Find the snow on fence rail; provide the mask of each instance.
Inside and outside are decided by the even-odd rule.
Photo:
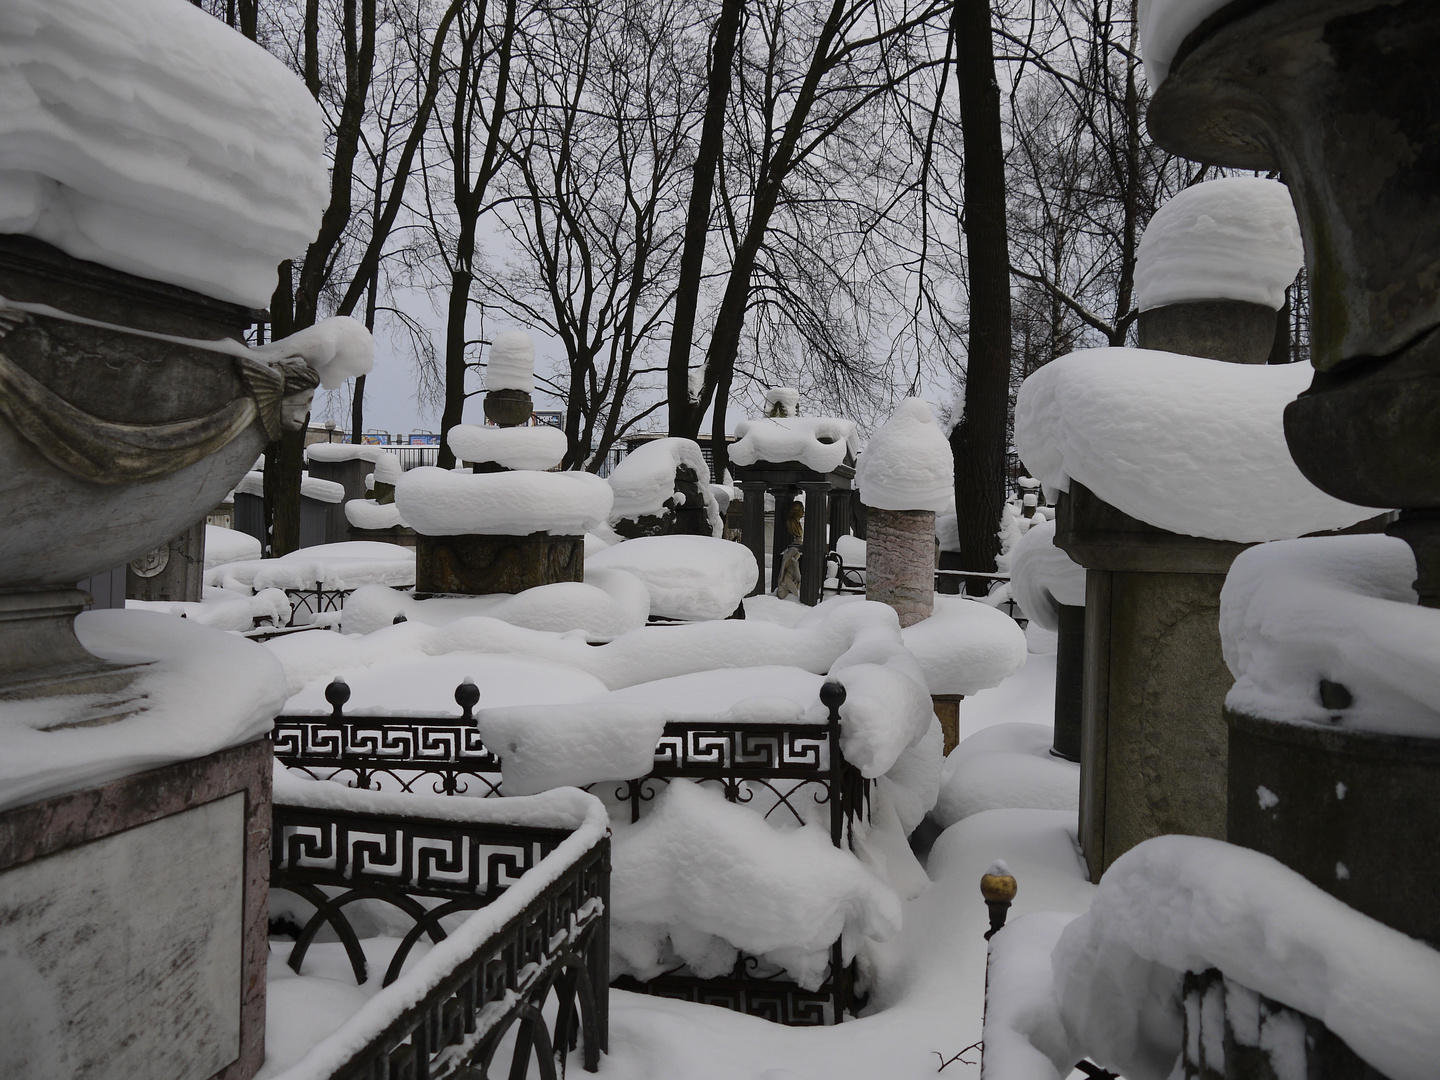
[[[824,724],[717,721],[668,721],[656,746],[651,771],[642,777],[595,783],[584,788],[628,807],[632,823],[671,779],[682,778],[718,787],[728,802],[751,805],[762,817],[800,826],[814,821],[817,812],[827,820],[834,847],[851,848],[856,823],[869,824],[871,783],[842,753],[840,708],[846,696],[840,683],[826,683],[820,694],[829,714]],[[274,728],[275,755],[282,765],[357,788],[489,798],[503,795],[500,758],[484,746],[472,711],[480,695],[475,683],[461,682],[454,695],[464,714],[458,718],[344,716],[350,688],[337,677],[326,688],[330,717],[279,715]],[[713,1004],[794,1026],[837,1024],[856,1005],[853,964],[844,964],[839,939],[832,946],[828,972],[815,990],[806,990],[754,956],[741,952],[729,976],[699,979],[680,967],[644,982],[626,976],[614,984],[629,990]]]
[[[286,962],[301,977],[318,932],[328,926],[339,937],[358,987],[370,979],[369,960],[385,960],[374,938],[368,951],[345,909],[356,903],[372,924],[377,901],[413,923],[386,963],[380,990],[334,1031],[326,1032],[273,1031],[311,1023],[307,1010],[272,1009],[270,1043],[309,1046],[277,1080],[395,1080],[487,1075],[503,1039],[516,1029],[509,1075],[524,1074],[532,1054],[543,1076],[556,1076],[555,1061],[583,1042],[583,1068],[594,1073],[608,1044],[608,921],[610,852],[603,807],[572,789],[491,803],[360,791],[300,780],[277,769],[271,858],[272,930],[288,928],[296,939]],[[428,936],[431,945],[417,960],[415,946]],[[553,993],[556,999],[551,1028],[545,1007]],[[289,911],[276,892],[293,894]]]

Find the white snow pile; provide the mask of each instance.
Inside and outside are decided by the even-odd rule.
[[[0,809],[93,785],[175,761],[198,758],[263,736],[283,704],[286,692],[284,674],[274,657],[260,646],[220,631],[149,611],[103,610],[82,613],[75,619],[75,631],[82,645],[97,657],[117,663],[145,665],[120,698],[136,711],[111,724],[43,730],[68,720],[76,707],[100,702],[100,697],[56,697],[0,702]]]
[[[1278,181],[1254,177],[1225,177],[1199,183],[1180,192],[1155,213],[1140,239],[1135,270],[1136,302],[1141,311],[1179,303],[1206,300],[1233,300],[1265,305],[1277,311],[1283,306],[1286,290],[1305,263],[1299,225],[1288,188]]]
[[[646,979],[666,968],[667,944],[700,978],[721,975],[734,966],[737,947],[782,967],[803,986],[815,990],[823,979],[830,957],[830,946],[838,937],[847,964],[865,938],[885,941],[901,928],[901,904],[894,891],[850,854],[833,846],[827,830],[812,826],[781,832],[751,810],[727,802],[721,794],[678,778],[656,798],[652,811],[633,826],[616,822],[612,861],[612,947],[632,973]]]
[[[920,398],[908,398],[900,404],[890,418],[870,439],[857,462],[855,482],[867,507],[893,511],[925,511],[944,512],[954,501],[954,479],[953,456],[945,435],[935,422],[930,406]]]
[[[621,520],[660,515],[676,505],[676,470],[683,465],[694,472],[705,503],[712,536],[720,536],[722,527],[721,510],[709,483],[710,470],[699,445],[692,440],[679,438],[666,438],[650,441],[638,447],[619,462],[607,479],[615,494],[610,516],[611,525]]]
[[[206,586],[202,602],[179,602],[126,600],[126,609],[152,611],[183,618],[191,622],[221,630],[247,631],[265,623],[278,627],[287,625],[292,615],[292,608],[286,593],[282,589],[270,588],[261,589],[252,596],[233,590]]]
[[[1260,717],[1401,734],[1440,735],[1440,611],[1418,606],[1413,584],[1417,569],[1412,551],[1402,540],[1378,534],[1289,540],[1248,549],[1234,562],[1221,593],[1219,623],[1225,660],[1236,680],[1225,701],[1230,709]],[[1342,684],[1352,694],[1353,704],[1343,711],[1326,710],[1320,703],[1319,682],[1322,678]]]
[[[719,538],[677,534],[632,539],[612,546],[588,559],[587,568],[625,571],[643,582],[650,595],[650,615],[690,621],[724,619],[733,614],[743,598],[755,587],[758,571],[753,553],[743,545]]]
[[[370,483],[372,487],[377,483],[396,485],[403,476],[405,471],[398,455],[385,452],[375,461],[375,467]]]
[[[248,494],[263,498],[263,471],[259,469],[252,469],[243,476],[232,491],[231,495],[232,499],[235,494]]]
[[[1230,0],[1138,0],[1137,17],[1141,40],[1141,48],[1147,81],[1152,91],[1156,90],[1166,78],[1175,55],[1185,38],[1207,18],[1226,5]]]
[[[791,387],[777,387],[767,389],[763,396],[767,411],[778,405],[781,407],[781,415],[791,417],[798,415],[798,408],[800,396],[798,389]]]
[[[413,586],[415,579],[415,551],[399,545],[368,541],[348,541],[299,549],[280,558],[229,563],[206,573],[206,585],[245,592],[270,588],[289,589],[313,589],[318,585],[325,590],[344,590],[370,584],[399,587]]]
[[[603,479],[586,472],[513,472],[474,474],[425,466],[406,471],[396,484],[395,503],[405,521],[421,535],[435,536],[465,534],[498,535],[525,535],[542,532],[557,536],[585,534],[606,522],[613,501],[612,489]]]
[[[303,474],[301,480],[301,493],[303,497],[330,504],[336,504],[344,501],[345,490],[343,485],[337,482]]]
[[[349,378],[368,374],[374,367],[374,348],[372,336],[363,323],[351,316],[334,316],[323,320],[286,337],[252,350],[253,356],[268,361],[302,359],[319,374],[321,387],[335,390]]]
[[[1069,354],[1046,365],[1023,382],[1016,406],[1015,444],[1028,469],[1049,488],[1068,492],[1072,478],[1126,514],[1172,532],[1214,539],[1249,542],[1286,538],[1353,525],[1376,511],[1337,500],[1312,485],[1293,463],[1284,437],[1283,409],[1309,385],[1311,372],[1306,365],[1241,365],[1150,350],[1101,347]]]
[[[320,109],[301,81],[281,61],[200,9],[166,0],[10,0],[0,13],[0,231],[33,235],[79,258],[259,309],[268,305],[279,261],[301,254],[316,232],[329,191]]]
[[[207,524],[205,528],[205,546],[204,569],[208,571],[218,566],[239,561],[260,559],[262,552],[259,540],[249,534],[232,529]]]
[[[975,814],[998,808],[1030,808],[1064,810],[1078,810],[1080,765],[1052,756],[1053,727],[1035,723],[1010,722],[986,727],[963,739],[945,760],[933,816],[944,828]],[[961,703],[962,720],[968,703]]]
[[[936,594],[932,616],[901,630],[903,642],[919,663],[931,695],[948,694],[971,695],[996,685],[1023,666],[1026,656],[1025,634],[1009,616],[983,603],[961,597]]]
[[[604,699],[557,708],[552,705],[534,705],[484,709],[476,714],[484,746],[501,757],[505,795],[526,795],[568,785],[580,786],[606,780],[625,780],[644,776],[653,768],[655,747],[661,738],[667,718],[664,709]]]
[[[356,529],[371,530],[382,530],[407,526],[396,503],[379,504],[372,499],[352,499],[345,502],[344,509],[348,523]]]
[[[392,456],[380,446],[343,442],[339,443],[315,443],[305,447],[305,457],[308,462],[323,462],[330,463],[356,460],[376,464],[384,457]]]
[[[580,631],[589,641],[610,639],[645,625],[650,613],[650,595],[643,582],[629,573],[586,565],[584,582],[559,582],[528,589],[520,593],[469,597],[436,597],[420,601],[405,593],[378,585],[362,586],[345,601],[340,629],[347,634],[366,634],[392,624],[397,615],[432,626],[444,626],[464,618],[483,616],[528,629],[558,633]]]
[[[491,343],[487,359],[486,386],[488,391],[505,390],[517,390],[528,394],[533,392],[536,349],[531,336],[523,330],[507,330],[497,334]]]
[[[1086,599],[1086,570],[1072,560],[1067,553],[1055,545],[1055,525],[1053,521],[1044,521],[1035,524],[1019,538],[1010,553],[1011,592],[1029,620],[1050,631],[1058,631],[1060,605],[1084,607]]]
[[[1173,835],[1150,839],[1127,852],[1105,872],[1089,911],[1064,928],[1053,951],[1053,998],[1070,1045],[1053,1045],[1053,1017],[1039,1000],[1033,1017],[1043,1037],[1035,1042],[1051,1056],[1056,1077],[1067,1076],[1074,1061],[1084,1056],[1133,1080],[1166,1080],[1182,1048],[1182,973],[1217,968],[1227,977],[1227,996],[1243,987],[1320,1020],[1371,1066],[1392,1080],[1425,1080],[1433,1075],[1440,1042],[1440,952],[1352,909],[1269,856],[1211,839]],[[1236,1028],[1241,1044],[1267,1046],[1264,1030]]]
[[[799,417],[747,419],[738,423],[735,430],[737,441],[730,447],[730,459],[736,466],[746,467],[761,462],[776,464],[795,461],[816,472],[830,473],[859,451],[857,427],[852,421],[836,418]]]
[[[571,835],[484,907],[465,915],[440,943],[416,948],[399,979],[382,989],[376,976],[357,988],[345,957],[321,942],[308,955],[299,977],[272,955],[266,1024],[266,1060],[261,1079],[323,1080],[334,1075],[380,1031],[398,1020],[536,899],[569,867],[604,838],[607,825],[604,808],[595,797],[571,788],[533,796],[501,799],[470,799],[420,793],[398,794],[352,789],[340,784],[303,780],[276,766],[274,793],[276,804],[375,815],[434,818],[465,823],[568,829]],[[387,944],[382,938],[364,938],[360,943],[373,960],[373,946]],[[337,963],[325,964],[327,950]]]
[[[986,1076],[998,1080],[1061,1080],[1070,1074],[1069,1069],[1058,1073],[1053,1062],[1068,1053],[1071,1043],[1060,1017],[1055,995],[1052,955],[1064,930],[1078,917],[1072,912],[1032,911],[1011,920],[991,941],[987,968],[983,1032]]]
[[[449,447],[460,460],[472,463],[494,463],[511,470],[547,471],[560,464],[567,450],[568,443],[564,432],[558,428],[542,425],[507,428],[465,424],[453,427],[447,437]]]

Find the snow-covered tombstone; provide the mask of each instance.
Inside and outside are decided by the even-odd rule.
[[[1135,271],[1139,347],[1240,363],[1266,363],[1278,338],[1282,351],[1288,346],[1288,316],[1281,330],[1277,315],[1286,304],[1287,290],[1305,262],[1300,233],[1289,189],[1278,181],[1252,177],[1224,177],[1187,187],[1162,206],[1149,221],[1138,247]]]
[[[889,420],[871,437],[858,461],[855,480],[867,513],[866,597],[895,607],[903,628],[925,619],[934,611],[936,554],[936,513],[945,510],[953,500],[953,459],[947,439],[936,423],[928,403],[913,397],[901,403]]]
[[[691,439],[663,438],[642,443],[620,460],[607,479],[615,494],[609,524],[624,538],[681,534],[720,537],[723,530],[723,514],[709,480],[710,470],[699,445]]]
[[[302,255],[316,233],[329,188],[320,106],[284,63],[198,7],[170,0],[15,0],[0,10],[0,451],[6,466],[0,480],[0,586],[7,614],[0,629],[0,858],[0,1074],[58,1076],[102,1069],[117,1075],[253,1076],[263,1059],[265,940],[265,881],[272,763],[268,732],[285,696],[283,669],[261,646],[194,621],[137,609],[79,612],[87,598],[74,583],[151,553],[216,507],[271,441],[300,426],[317,383],[332,388],[373,363],[369,332],[349,319],[251,350],[243,335],[274,290],[278,263]]]

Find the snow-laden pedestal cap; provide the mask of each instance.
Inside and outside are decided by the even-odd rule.
[[[1346,527],[1373,515],[1375,510],[1340,501],[1316,488],[1296,467],[1285,440],[1283,409],[1310,385],[1311,369],[1306,365],[1244,365],[1151,350],[1102,347],[1069,354],[1041,368],[1021,385],[1016,408],[1015,445],[1028,470],[1051,490],[1068,491],[1073,478],[1126,514],[1172,532],[1218,540],[1257,542]]]
[[[767,414],[775,416],[792,417],[798,416],[799,391],[791,387],[777,387],[766,390],[764,396]]]
[[[1137,15],[1141,39],[1141,49],[1147,81],[1152,91],[1158,88],[1167,76],[1175,55],[1186,36],[1199,27],[1201,23],[1227,4],[1231,0],[1138,0]]]
[[[301,359],[318,373],[321,385],[326,389],[336,389],[350,377],[368,374],[374,367],[373,337],[364,324],[350,316],[334,316],[279,340],[253,350],[254,354],[268,360]]]
[[[557,428],[544,425],[506,428],[474,425],[456,425],[448,434],[448,444],[457,457],[466,462],[492,462],[513,470],[548,470],[559,464],[565,456],[568,445],[565,433]]]
[[[279,60],[199,8],[173,0],[6,0],[0,14],[0,232],[28,234],[49,242],[72,256],[251,307],[267,306],[280,260],[300,255],[315,235],[328,193],[322,114],[302,82]]]
[[[902,402],[891,417],[872,437],[858,460],[855,481],[865,505],[877,509],[899,511],[916,510],[945,511],[953,497],[954,478],[952,454],[947,439],[936,423],[929,405],[921,399],[909,398]]]
[[[535,346],[529,334],[520,330],[506,330],[496,335],[491,344],[487,364],[486,385],[488,391],[516,390],[531,394],[534,388]]]
[[[1178,303],[1207,300],[1235,300],[1264,305],[1278,311],[1283,305],[1285,292],[1305,263],[1300,229],[1288,188],[1278,181],[1249,177],[1230,177],[1207,181],[1185,189],[1161,207],[1148,224],[1138,247],[1135,276],[1137,305],[1143,311]]]
[[[1086,570],[1072,560],[1066,552],[1054,545],[1055,525],[1052,520],[1034,524],[1016,543],[1010,552],[1012,592],[1027,617],[1042,628],[1054,632],[1059,630],[1059,610],[1060,605],[1083,607],[1086,601]]]
[[[845,419],[822,417],[780,417],[742,421],[736,425],[737,442],[730,449],[731,461],[738,466],[747,467],[762,462],[776,464],[795,461],[816,472],[830,473],[858,451],[858,437],[855,423]]]

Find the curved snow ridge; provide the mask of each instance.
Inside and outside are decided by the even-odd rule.
[[[949,442],[936,423],[929,404],[919,398],[909,398],[902,402],[888,420],[872,436],[857,461],[855,483],[866,506],[889,511],[923,511],[944,512],[954,499],[954,464]]]
[[[1168,75],[1175,54],[1186,37],[1207,18],[1226,5],[1231,0],[1138,0],[1137,14],[1146,79],[1153,93]]]
[[[429,465],[406,471],[395,484],[395,504],[404,520],[420,534],[431,536],[467,534],[494,535],[526,535],[541,531],[555,536],[582,535],[606,523],[613,497],[610,486],[602,479],[586,472],[511,472],[480,474],[448,471]]]
[[[1027,617],[1045,630],[1059,632],[1059,606],[1086,606],[1086,570],[1054,544],[1055,524],[1052,520],[1033,524],[1019,539],[1009,553],[1012,594]]]
[[[1417,569],[1411,548],[1401,540],[1380,534],[1280,541],[1246,550],[1234,563],[1221,592],[1219,624],[1225,660],[1236,680],[1225,701],[1230,709],[1259,717],[1400,734],[1440,735],[1440,610],[1418,606],[1413,584]],[[1325,709],[1318,696],[1321,678],[1342,684],[1352,694],[1352,704],[1343,711]]]
[[[464,462],[493,462],[512,470],[549,470],[560,464],[568,449],[568,441],[563,430],[546,425],[508,428],[463,424],[452,428],[447,437],[448,446]]]
[[[81,259],[257,308],[268,305],[279,261],[302,254],[317,230],[329,189],[321,111],[301,81],[281,61],[202,10],[164,0],[11,0],[0,15],[0,231],[33,235]]]
[[[1223,177],[1186,188],[1163,205],[1150,220],[1139,242],[1135,272],[1135,300],[1141,312],[1172,304],[1209,300],[1232,300],[1264,305],[1278,311],[1285,303],[1285,292],[1305,263],[1300,228],[1288,188],[1278,181],[1254,177]]]
[[[1151,350],[1102,347],[1068,354],[1041,368],[1022,383],[1016,406],[1015,443],[1026,467],[1050,489],[1068,491],[1073,478],[1100,498],[1135,518],[1179,534],[1241,542],[1275,540],[1346,527],[1374,515],[1376,510],[1343,502],[1319,490],[1303,476],[1290,455],[1283,431],[1283,408],[1308,387],[1312,372],[1308,365],[1242,365]]]
[[[724,620],[736,611],[747,593],[754,588],[759,570],[753,553],[743,545],[715,537],[677,534],[663,536],[641,537],[616,544],[586,559],[587,575],[592,568],[624,572],[642,581],[649,593],[651,615],[686,620]]]
[[[1024,665],[1027,653],[1024,631],[1007,615],[980,601],[937,594],[932,616],[901,630],[902,640],[922,669],[930,695],[957,694],[969,696],[997,685]]]
[[[1367,1063],[1392,1080],[1423,1080],[1434,1075],[1440,1042],[1440,952],[1347,906],[1269,856],[1212,839],[1174,835],[1150,839],[1125,854],[1104,873],[1089,911],[1064,928],[1053,953],[1054,982],[1064,1026],[1074,1042],[1055,1063],[1063,1075],[1082,1054],[1134,1080],[1165,1080],[1181,1050],[1180,982],[1184,972],[1217,969],[1235,983],[1322,1021]]]
[[[610,514],[610,522],[663,514],[676,494],[675,483],[677,469],[683,464],[693,471],[704,499],[711,535],[720,537],[722,529],[720,509],[709,481],[710,469],[697,442],[687,439],[671,437],[651,441],[639,446],[620,461],[607,479],[614,492],[614,500]]]
[[[205,585],[244,591],[272,588],[289,589],[312,589],[317,586],[330,590],[354,589],[366,585],[409,587],[415,583],[415,551],[398,545],[371,541],[347,541],[299,549],[277,559],[255,559],[227,563],[206,572]]]
[[[808,468],[821,473],[830,473],[859,451],[858,433],[855,423],[847,419],[816,417],[779,417],[741,421],[734,430],[738,440],[730,449],[730,459],[737,466],[746,467],[761,462],[775,464],[797,460]]]

